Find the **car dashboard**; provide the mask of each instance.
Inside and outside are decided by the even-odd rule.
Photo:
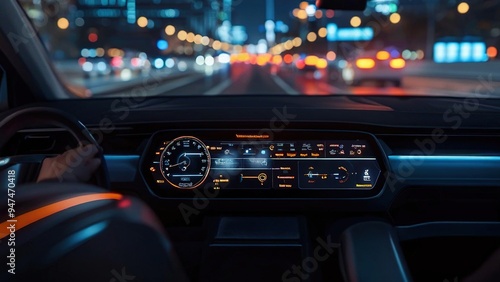
[[[140,172],[151,191],[158,197],[182,197],[188,189],[218,190],[218,197],[261,198],[361,197],[375,195],[383,185],[381,175],[386,163],[385,159],[375,138],[368,133],[343,131],[326,131],[280,130],[274,134],[270,129],[257,131],[256,130],[187,130],[163,131],[155,133],[150,140],[140,161]]]
[[[282,277],[289,267],[311,255],[319,238],[348,246],[349,240],[367,242],[369,248],[381,245],[382,241],[368,235],[381,226],[372,226],[346,235],[345,229],[367,221],[388,224],[398,236],[391,239],[400,243],[415,282],[457,273],[461,277],[474,270],[474,264],[457,271],[462,255],[458,246],[474,246],[474,250],[466,249],[467,258],[478,263],[500,244],[500,192],[498,184],[500,180],[500,123],[490,111],[498,106],[496,100],[486,102],[455,128],[449,120],[443,118],[443,113],[461,100],[414,98],[399,99],[380,97],[347,98],[343,97],[279,99],[260,97],[260,101],[244,97],[195,98],[140,101],[132,105],[130,100],[57,101],[49,104],[54,107],[69,109],[89,128],[103,148],[113,191],[137,196],[150,206],[164,225],[192,281],[215,281],[208,278],[226,274],[220,281],[233,281],[238,277],[229,275],[226,268],[241,269],[242,265],[279,262],[273,269],[265,268],[248,276],[248,282],[269,271],[274,282]],[[4,149],[11,154],[56,153],[76,143],[64,129],[23,129]],[[303,281],[325,281],[348,277],[342,263],[358,265],[355,257],[341,255],[342,249],[328,260],[328,266]],[[434,266],[425,263],[431,252],[446,257],[446,263]],[[398,258],[384,251],[380,255],[397,265]],[[362,257],[367,254],[365,250],[350,250],[351,255]],[[229,259],[234,252],[243,255],[234,260]]]

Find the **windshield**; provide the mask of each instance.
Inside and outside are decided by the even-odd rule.
[[[498,50],[500,46],[500,2],[492,0],[369,0],[365,11],[320,10],[311,1],[278,0],[19,0],[36,29],[57,71],[68,89],[86,88],[84,98],[145,95],[152,96],[285,94],[290,95],[395,95],[458,96],[470,95],[483,81],[488,81],[488,86],[498,92],[500,85]]]

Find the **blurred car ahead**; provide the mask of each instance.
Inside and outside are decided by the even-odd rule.
[[[295,66],[298,71],[304,73],[307,78],[314,79],[318,80],[327,77],[328,71],[327,72],[328,64],[326,59],[313,55],[309,55],[307,56],[298,58],[295,62]]]
[[[399,51],[391,52],[382,50],[380,51],[370,51],[364,52],[353,60],[349,62],[342,72],[342,77],[346,84],[354,86],[359,86],[368,81],[377,83],[378,85],[383,86],[388,82],[392,83],[395,86],[400,87],[403,75],[403,71],[406,66],[406,61],[399,56]]]

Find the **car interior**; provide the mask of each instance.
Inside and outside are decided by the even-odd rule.
[[[0,2],[0,162],[1,212],[0,247],[3,259],[0,281],[197,281],[201,282],[258,281],[396,281],[500,281],[500,100],[494,97],[487,77],[477,83],[477,92],[466,97],[394,95],[340,95],[318,96],[299,95],[137,96],[127,95],[94,99],[78,98],[86,92],[80,88],[69,89],[55,69],[28,17],[16,1]],[[36,182],[43,160],[83,144],[93,144],[98,147],[101,164],[88,183],[49,181]],[[367,1],[325,1],[316,2],[317,7],[326,9],[365,10]],[[141,87],[148,89],[158,87],[159,81],[146,80]]]

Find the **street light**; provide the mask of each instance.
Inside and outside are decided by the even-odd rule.
[[[460,3],[457,7],[458,12],[461,14],[465,14],[469,11],[470,7],[468,3],[464,2]]]
[[[359,27],[361,25],[361,21],[360,17],[356,16],[352,17],[350,22],[351,26],[355,27]]]
[[[59,28],[63,30],[67,29],[69,27],[69,23],[68,19],[64,18],[60,18],[57,22],[58,29]]]
[[[309,32],[307,35],[307,39],[309,42],[313,42],[316,41],[317,37],[316,33],[312,32]]]
[[[137,25],[142,28],[145,28],[148,24],[148,19],[146,17],[142,16],[137,19]]]
[[[182,30],[180,31],[179,31],[177,35],[179,40],[183,41],[186,40],[187,36],[187,32],[183,30]]]
[[[175,27],[171,25],[167,25],[169,26],[166,26],[165,31],[166,34],[170,36],[173,36],[171,35],[175,34]]]
[[[391,23],[396,24],[400,22],[401,18],[400,14],[396,13],[392,13],[394,14],[391,14],[390,18],[389,18],[391,22]]]
[[[319,29],[318,32],[318,36],[322,38],[326,37],[327,35],[327,29],[324,27],[323,27]]]

